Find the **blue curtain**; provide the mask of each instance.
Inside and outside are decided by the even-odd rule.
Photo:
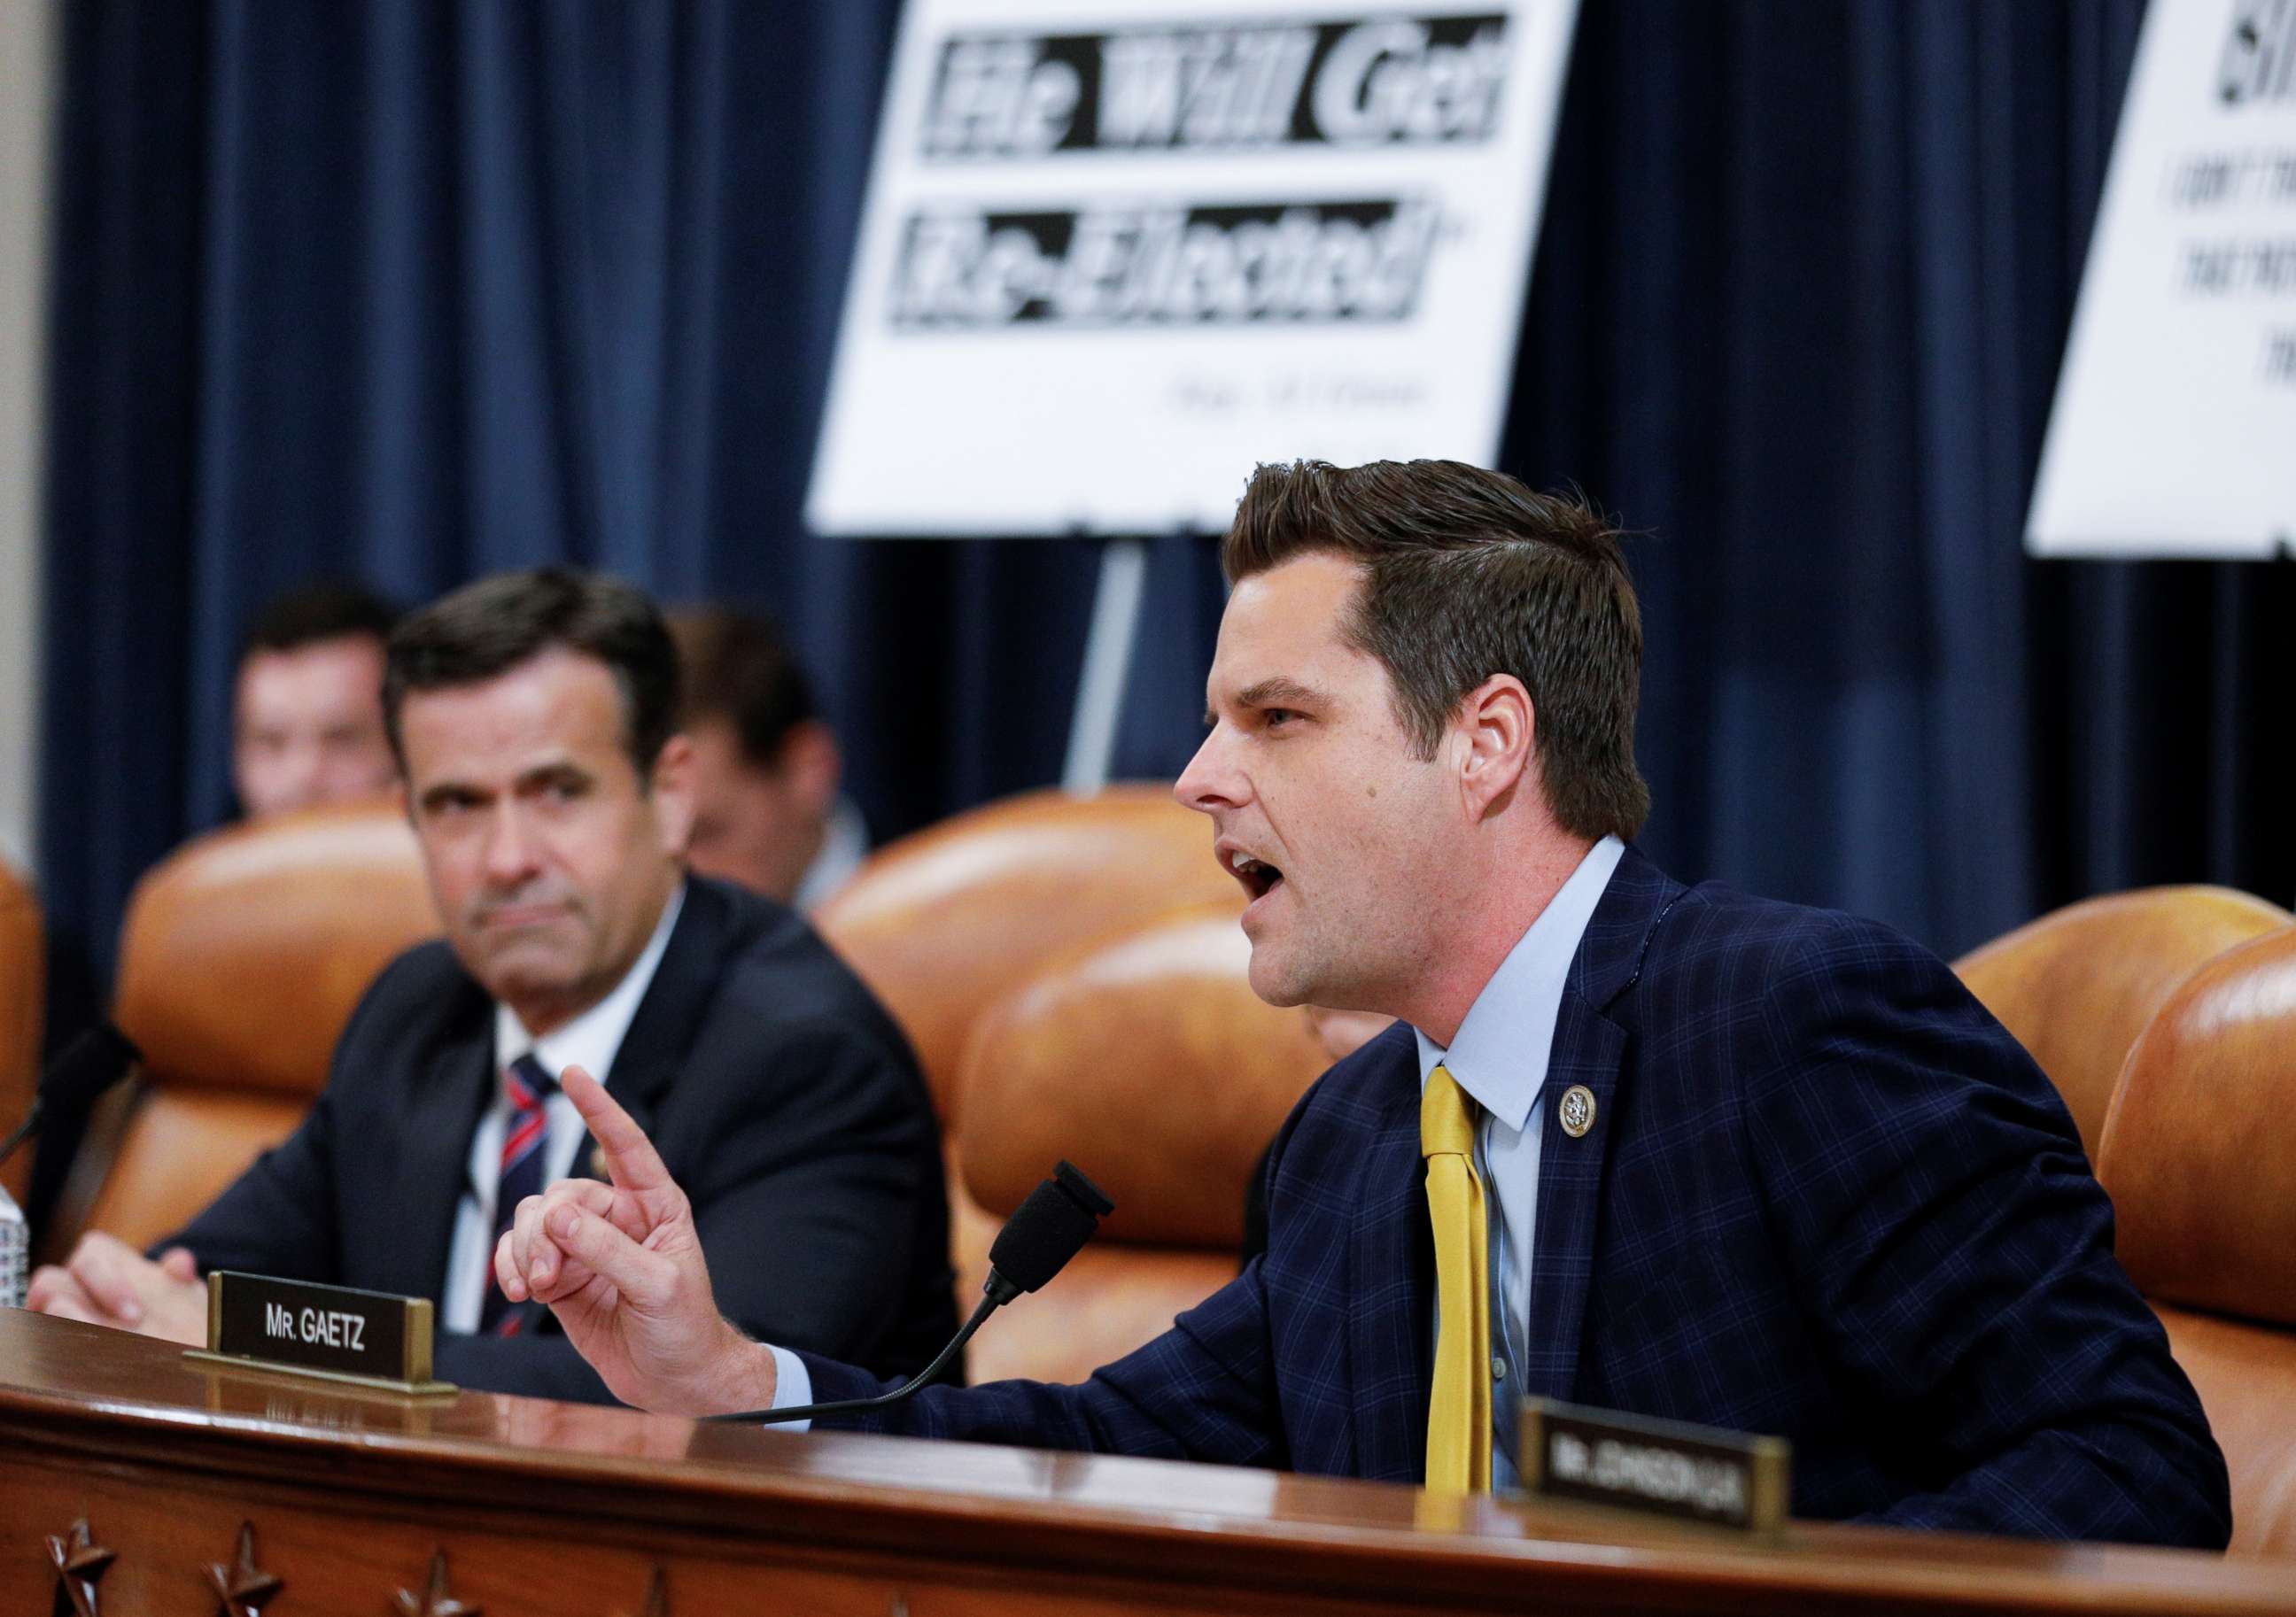
[[[90,0],[66,9],[53,314],[43,878],[53,925],[101,971],[130,884],[153,859],[228,813],[226,723],[234,640],[253,604],[313,573],[356,571],[413,601],[487,570],[561,558],[613,568],[669,597],[757,600],[789,618],[845,736],[861,801],[882,835],[1058,776],[1096,560],[1086,542],[834,543],[808,536],[799,516],[896,12],[892,0],[257,4],[250,0]],[[1951,953],[2075,895],[2147,882],[2212,878],[2290,898],[2289,785],[2270,693],[2290,686],[2285,567],[2028,562],[2018,544],[2033,470],[2140,17],[2134,0],[1786,5],[1609,0],[1586,7],[1571,69],[1502,464],[1542,486],[1575,482],[1631,524],[1650,635],[1641,748],[1658,805],[1644,845],[1675,870],[1882,916]],[[1193,747],[1221,592],[1209,540],[1157,541],[1119,764],[1169,776]]]

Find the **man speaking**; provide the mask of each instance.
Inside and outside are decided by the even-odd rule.
[[[296,1134],[245,1173],[153,1262],[100,1232],[30,1286],[31,1306],[196,1343],[205,1338],[204,1269],[226,1268],[432,1298],[444,1330],[434,1356],[440,1376],[474,1388],[593,1399],[604,1391],[544,1311],[506,1297],[492,1281],[495,1238],[525,1194],[590,1166],[586,1133],[558,1082],[570,1065],[604,1074],[620,1104],[646,1116],[693,1192],[693,1214],[712,1238],[726,1311],[753,1330],[795,1338],[891,1374],[922,1368],[954,1327],[939,1135],[922,1081],[901,1033],[803,921],[776,903],[683,871],[693,811],[691,744],[676,731],[678,665],[660,614],[636,589],[603,576],[547,569],[482,580],[414,615],[390,639],[382,704],[429,881],[448,936],[400,956],[372,986],[340,1038],[327,1085]]]
[[[1528,1393],[1791,1438],[1797,1514],[2028,1535],[2223,1546],[2230,1530],[2226,1470],[2194,1392],[2112,1252],[2112,1215],[2059,1098],[2030,1060],[1934,958],[1875,924],[1673,881],[1629,846],[1648,802],[1631,755],[1642,646],[1638,608],[1614,534],[1588,510],[1456,462],[1260,468],[1241,503],[1223,555],[1234,584],[1209,684],[1210,733],[1176,791],[1212,820],[1214,856],[1247,888],[1251,984],[1269,1001],[1390,1013],[1402,1020],[1330,1071],[1300,1102],[1272,1151],[1267,1253],[1157,1340],[1074,1387],[1014,1383],[940,1390],[839,1424],[921,1434],[1275,1466],[1475,1490],[1511,1475],[1514,1397]],[[595,1085],[570,1074],[567,1086],[611,1158],[613,1184],[563,1184],[521,1205],[495,1258],[506,1294],[547,1301],[611,1388],[644,1407],[700,1414],[872,1394],[879,1383],[826,1360],[758,1343],[718,1316],[689,1201],[640,1131]]]

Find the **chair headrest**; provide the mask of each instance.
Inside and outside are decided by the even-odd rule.
[[[2147,1295],[2206,1310],[2296,1325],[2296,931],[2284,929],[2242,945],[2202,965],[2182,984],[2136,1043],[2104,1125],[2096,1168],[2116,1206],[2118,1255]]]
[[[1216,865],[1209,821],[1177,804],[1163,786],[1123,785],[1085,798],[1042,791],[985,805],[886,846],[815,919],[818,928],[884,1002],[911,1039],[945,1120],[948,1117],[965,1036],[980,1009],[1034,967],[1057,953],[1158,914],[1212,901],[1242,908],[1242,889]]]
[[[1061,1157],[1072,1159],[1117,1203],[1103,1239],[1232,1249],[1241,1241],[1242,1205],[1251,1170],[1300,1095],[1328,1063],[1300,1010],[1272,1008],[1253,994],[1245,976],[1250,952],[1230,906],[1216,906],[1170,915],[1053,961],[982,1015],[963,1058],[955,1153],[967,1189],[992,1213],[1009,1213]]]
[[[2238,944],[2296,921],[2289,912],[2252,895],[2218,886],[2185,886],[2136,890],[2082,901],[2040,918],[1964,956],[1954,968],[1964,982],[2038,1061],[2066,1101],[2092,1159],[2099,1147],[2105,1115],[2129,1049],[2178,984],[2200,964]]]
[[[440,933],[412,830],[394,804],[315,810],[222,830],[193,840],[145,875],[131,898],[122,935],[115,1019],[144,1051],[146,1071],[158,1082],[316,1093],[324,1082],[334,1043],[356,1003],[384,964],[412,943]]]

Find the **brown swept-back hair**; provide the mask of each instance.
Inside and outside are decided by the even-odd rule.
[[[1422,758],[1431,759],[1464,698],[1492,674],[1509,674],[1524,684],[1535,711],[1536,749],[1548,808],[1562,829],[1580,837],[1635,837],[1649,813],[1649,792],[1633,757],[1643,638],[1638,605],[1615,527],[1578,497],[1536,494],[1509,476],[1451,461],[1419,460],[1340,468],[1317,461],[1260,465],[1253,474],[1222,548],[1222,565],[1232,584],[1307,553],[1333,553],[1360,564],[1365,576],[1341,633],[1349,644],[1382,663],[1394,686],[1398,718]]]

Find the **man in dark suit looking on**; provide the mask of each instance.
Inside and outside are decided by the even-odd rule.
[[[1587,508],[1454,462],[1261,468],[1241,504],[1223,555],[1234,588],[1209,683],[1209,735],[1176,791],[1213,821],[1215,856],[1245,885],[1252,986],[1269,1001],[1390,1013],[1403,1020],[1329,1071],[1296,1109],[1272,1153],[1267,1254],[1155,1341],[1074,1388],[1011,1383],[927,1393],[846,1424],[923,1434],[1268,1466],[1473,1490],[1507,1480],[1517,1392],[1790,1437],[1798,1514],[2030,1535],[2223,1545],[2230,1531],[2226,1471],[2193,1392],[2111,1250],[2111,1212],[2046,1079],[1935,958],[1872,923],[1672,881],[1628,845],[1648,803],[1631,751],[1641,646],[1638,610],[1615,535]],[[549,1301],[609,1384],[638,1405],[696,1413],[850,1398],[878,1384],[831,1361],[754,1343],[718,1318],[685,1196],[642,1134],[593,1084],[568,1082],[611,1160],[615,1185],[562,1185],[522,1205],[495,1260],[509,1291]]]
[[[718,1292],[735,1318],[897,1372],[922,1368],[952,1328],[941,1164],[931,1105],[904,1040],[873,1000],[800,919],[775,902],[683,872],[693,811],[691,744],[675,730],[677,663],[660,615],[636,589],[602,577],[547,570],[484,580],[414,616],[391,638],[383,699],[428,876],[448,938],[402,955],[372,987],[340,1040],[329,1084],[294,1137],[258,1163],[152,1262],[100,1233],[85,1238],[69,1263],[35,1277],[31,1306],[191,1342],[205,1339],[203,1270],[227,1268],[435,1297],[445,1330],[435,1360],[443,1378],[488,1389],[596,1398],[604,1391],[543,1310],[512,1303],[492,1283],[491,1248],[520,1194],[590,1166],[580,1119],[557,1084],[570,1063],[606,1074],[617,1098],[643,1112],[696,1188],[694,1208],[721,1261]]]

